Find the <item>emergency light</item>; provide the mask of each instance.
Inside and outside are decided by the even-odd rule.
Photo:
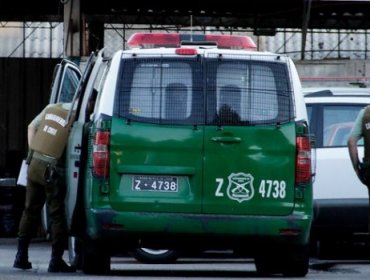
[[[244,49],[255,50],[256,46],[254,42],[250,37],[246,36],[229,35],[209,34],[191,34],[169,33],[135,33],[128,39],[127,43],[130,48],[150,48],[167,47],[178,48],[184,45],[214,45],[219,48],[228,49]]]

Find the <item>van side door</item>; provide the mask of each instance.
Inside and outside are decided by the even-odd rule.
[[[99,83],[106,64],[103,60],[102,53],[100,51],[97,55],[93,54],[90,57],[82,76],[79,87],[76,92],[74,99],[72,103],[73,113],[75,119],[69,135],[66,151],[66,182],[67,188],[66,201],[66,209],[67,223],[69,228],[73,227],[73,221],[75,213],[75,208],[79,191],[81,189],[82,181],[81,173],[86,165],[86,154],[87,144],[84,144],[84,141],[87,137],[88,124],[90,120],[91,111],[91,107],[97,97],[97,93],[99,90]]]
[[[204,169],[203,212],[213,214],[262,215],[285,215],[290,214],[294,206],[295,156],[295,122],[291,120],[293,110],[291,99],[292,94],[288,83],[283,81],[289,81],[288,68],[282,63],[269,62],[248,59],[248,58],[228,59],[210,60],[207,65],[208,89],[207,94],[208,124],[205,131],[204,158]]]

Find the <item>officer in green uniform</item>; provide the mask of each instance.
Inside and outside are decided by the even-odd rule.
[[[370,197],[370,106],[365,106],[359,113],[356,119],[347,142],[350,158],[354,169],[358,177],[364,185],[368,187],[369,193],[369,199]],[[363,138],[364,140],[364,157],[362,163],[358,154],[358,149],[357,142]],[[370,230],[370,210],[369,212],[369,232]]]
[[[43,206],[46,200],[51,220],[52,240],[52,251],[51,258],[48,269],[49,272],[74,272],[75,268],[67,265],[62,258],[67,241],[68,236],[65,213],[65,207],[64,202],[66,190],[64,168],[64,153],[69,131],[73,117],[69,116],[70,107],[70,103],[49,104],[28,126],[28,137],[29,151],[28,164],[29,162],[25,207],[20,222],[18,236],[18,248],[14,263],[14,268],[27,269],[32,268],[32,264],[28,261],[28,249],[31,238],[36,232],[39,219]]]

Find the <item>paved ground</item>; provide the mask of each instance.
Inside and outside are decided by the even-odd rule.
[[[215,279],[220,280],[225,279],[264,279],[256,274],[255,267],[252,259],[232,258],[180,258],[175,264],[169,265],[149,265],[139,263],[130,257],[120,257],[113,258],[111,263],[112,273],[108,276],[96,276],[86,275],[80,271],[76,273],[60,274],[51,274],[47,272],[48,263],[50,258],[51,248],[50,242],[43,239],[35,239],[31,244],[29,254],[33,267],[30,271],[25,271],[19,270],[12,267],[16,250],[16,238],[0,238],[0,280],[7,279],[29,279],[27,280],[54,279],[105,279],[109,278],[140,279]],[[312,258],[310,264],[310,269],[308,274],[304,279],[326,280],[328,279],[335,280],[346,279],[357,280],[370,279],[370,260],[320,260]],[[67,253],[65,253],[64,260],[68,259]]]

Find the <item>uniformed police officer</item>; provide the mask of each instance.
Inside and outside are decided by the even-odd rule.
[[[28,249],[31,238],[36,232],[39,219],[43,206],[46,200],[51,220],[52,240],[52,251],[51,258],[48,269],[49,272],[72,272],[76,269],[67,265],[62,258],[68,237],[64,203],[65,195],[64,152],[71,123],[73,118],[69,116],[70,103],[49,104],[28,126],[29,164],[25,206],[20,222],[18,236],[18,248],[14,263],[14,268],[27,269],[32,268],[32,264],[28,261]]]
[[[352,129],[347,143],[350,157],[353,167],[359,179],[363,184],[367,186],[370,195],[370,106],[368,105],[360,111],[355,121],[354,125]],[[357,142],[363,138],[364,140],[364,157],[362,163],[358,154],[358,149]],[[370,229],[370,211],[369,213],[369,231]]]

